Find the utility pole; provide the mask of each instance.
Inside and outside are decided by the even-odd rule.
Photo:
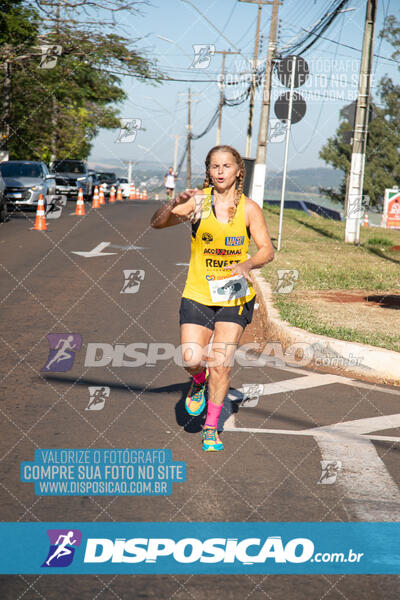
[[[179,138],[181,138],[183,136],[176,134],[175,139],[174,161],[173,166],[173,171],[175,175],[176,173],[178,156],[178,150]]]
[[[196,93],[192,94],[190,88],[188,88],[187,97],[187,152],[186,150],[187,158],[187,171],[186,184],[187,188],[191,188],[191,146],[192,136],[191,113],[191,105],[193,96],[201,95]],[[175,157],[177,152],[177,142],[178,138],[184,136],[176,136]],[[185,95],[186,97],[186,93],[178,93],[178,96]],[[174,164],[174,172],[177,170]],[[177,156],[176,159],[177,162]]]
[[[191,91],[188,87],[188,114],[187,137],[187,188],[191,188]]]
[[[254,50],[254,53],[252,69],[252,77],[250,90],[249,111],[249,115],[247,132],[245,156],[249,158],[251,156],[252,134],[252,126],[254,107],[254,100],[256,84],[256,72],[258,63],[259,43],[260,24],[261,20],[262,6],[268,4],[272,3],[268,1],[258,0],[238,0],[241,2],[245,2],[258,5],[256,35]]]
[[[364,173],[365,157],[368,128],[370,83],[372,68],[374,35],[377,7],[377,0],[367,0],[367,4],[362,51],[360,71],[358,95],[355,118],[350,171],[347,181],[346,192],[346,215],[345,242],[358,244],[359,240],[362,200]]]
[[[52,99],[51,124],[52,129],[51,140],[51,161],[55,161],[57,157],[58,135],[58,103],[55,92],[53,90]],[[56,43],[59,43],[59,34],[60,12],[60,4],[59,0],[57,0],[56,5],[56,27],[55,25],[56,32]]]
[[[128,183],[131,184],[132,182],[132,167],[134,164],[138,164],[138,161],[137,161],[130,159],[128,160],[124,160],[122,161],[123,163],[128,165]]]
[[[268,130],[272,81],[272,67],[276,46],[276,39],[278,20],[278,9],[282,2],[278,0],[273,0],[273,2],[267,2],[273,6],[270,27],[268,49],[265,68],[265,75],[262,106],[261,111],[259,127],[256,162],[254,169],[253,181],[251,197],[262,208],[263,204],[266,167],[266,149]]]
[[[220,145],[221,135],[222,111],[223,106],[224,102],[224,89],[225,67],[225,58],[227,54],[240,54],[240,52],[235,52],[228,50],[229,51],[223,50],[225,51],[215,51],[215,54],[223,54],[222,63],[222,69],[220,79],[220,96],[218,116],[218,124],[217,129],[216,146]]]

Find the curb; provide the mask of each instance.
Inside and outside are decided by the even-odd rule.
[[[254,286],[257,294],[262,322],[267,341],[278,341],[281,345],[284,352],[294,344],[305,344],[312,357],[308,364],[322,371],[360,378],[372,382],[386,383],[400,386],[400,353],[359,343],[340,340],[321,335],[311,333],[291,325],[285,321],[281,320],[279,312],[274,306],[272,289],[270,285],[265,279],[260,269],[252,271],[254,278]]]

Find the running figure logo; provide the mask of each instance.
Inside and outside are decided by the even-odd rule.
[[[263,384],[258,384],[252,383],[254,384],[243,384],[242,388],[243,398],[240,404],[241,407],[256,407],[258,404],[260,395],[263,393]]]
[[[71,369],[73,365],[75,357],[75,353],[81,349],[82,339],[79,334],[74,334],[65,333],[61,334],[48,334],[47,337],[50,347],[49,355],[46,363],[41,372],[65,372]]]
[[[50,547],[47,557],[41,567],[67,567],[72,563],[76,547],[80,547],[82,536],[82,532],[79,530],[67,530],[56,529],[52,530],[48,530],[47,532],[50,542]]]
[[[123,287],[120,293],[137,293],[139,290],[141,282],[144,280],[145,272],[144,270],[123,270],[124,279],[125,279]]]
[[[120,132],[118,137],[115,143],[132,143],[135,141],[137,133],[142,127],[142,120],[138,118],[120,118]]]
[[[287,123],[283,122],[279,119],[271,119],[270,122],[269,128],[268,141],[274,143],[279,143],[284,141],[286,135]]]
[[[215,44],[193,44],[192,47],[193,47],[194,55],[193,61],[189,68],[202,69],[206,69],[210,64],[211,58],[215,53]]]
[[[110,388],[105,386],[104,387],[98,386],[89,386],[89,394],[90,396],[88,405],[84,410],[102,410],[104,407],[106,399],[108,399],[110,395]]]
[[[57,63],[58,57],[62,52],[62,46],[58,45],[42,45],[40,46],[42,54],[40,63],[39,67],[43,69],[51,69],[55,67]]]
[[[277,269],[278,278],[278,282],[276,287],[274,291],[276,293],[281,293],[285,294],[287,293],[291,293],[294,287],[295,282],[298,280],[299,274],[298,270],[292,269]]]
[[[337,476],[339,472],[342,468],[342,461],[329,461],[325,460],[320,462],[322,471],[318,484],[333,484],[336,482]]]

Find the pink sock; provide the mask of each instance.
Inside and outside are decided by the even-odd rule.
[[[222,409],[222,405],[218,406],[209,401],[208,402],[208,406],[207,415],[206,419],[205,426],[214,427],[216,428],[218,424],[218,420]]]
[[[202,372],[198,374],[193,376],[193,378],[196,384],[202,384],[205,382],[206,376],[206,372],[204,369]]]

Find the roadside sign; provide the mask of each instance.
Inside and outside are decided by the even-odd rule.
[[[400,191],[397,189],[385,189],[384,207],[383,218],[383,227],[391,229],[400,229]]]
[[[291,86],[291,80],[294,60],[296,59],[295,63],[293,87],[297,88],[303,85],[307,80],[309,76],[309,65],[303,57],[291,55],[275,63],[275,72],[279,80],[285,87],[290,88]]]
[[[298,123],[304,116],[306,112],[306,103],[302,95],[297,92],[293,92],[293,101],[291,117],[291,123],[294,124]],[[284,121],[288,120],[290,97],[290,92],[283,92],[278,98],[275,103],[274,108],[275,114],[279,120]]]

